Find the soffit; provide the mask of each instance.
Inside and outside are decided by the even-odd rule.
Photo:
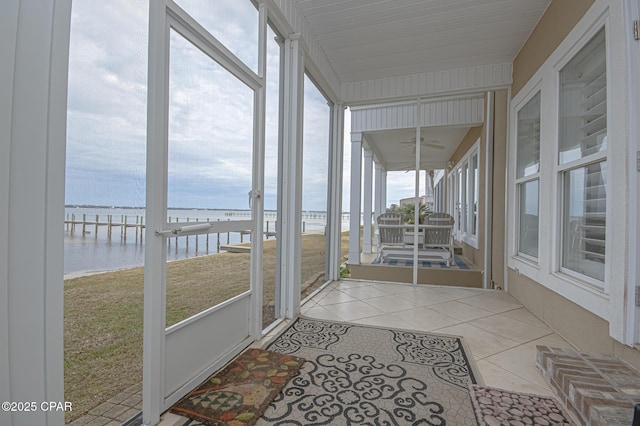
[[[299,11],[342,83],[352,82],[450,69],[512,62],[547,7],[551,0],[294,0]]]
[[[416,165],[415,129],[396,129],[392,130],[369,131],[363,134],[366,146],[373,150],[377,160],[382,163],[387,171],[414,170]],[[446,126],[442,127],[421,127],[421,138],[423,142],[420,149],[420,169],[443,169],[447,167],[449,160],[457,147],[469,130],[470,126]],[[434,145],[443,147],[440,149],[434,147]]]

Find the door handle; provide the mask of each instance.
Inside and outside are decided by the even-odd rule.
[[[257,190],[256,191],[250,190],[248,193],[248,200],[249,208],[251,209],[253,208],[252,203],[254,197],[259,200],[261,196],[261,192]]]

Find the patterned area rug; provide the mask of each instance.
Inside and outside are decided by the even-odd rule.
[[[209,378],[199,387],[191,392],[171,408],[172,412],[190,418],[207,425],[214,425],[245,426],[254,425],[264,411],[285,385],[299,370],[304,360],[295,356],[258,349],[250,349],[242,354],[223,369]],[[197,424],[190,421],[186,423]]]
[[[447,261],[432,261],[422,260],[418,262],[419,267],[426,268],[460,269],[465,270],[471,269],[460,256],[454,254],[454,265],[449,266]],[[385,259],[383,262],[379,255],[371,264],[381,264],[395,266],[413,266],[413,260],[407,259]]]
[[[298,318],[269,346],[269,350],[305,358],[306,362],[298,375],[292,379],[268,408],[257,424],[262,425],[457,425],[472,425],[476,423],[468,388],[469,383],[477,383],[479,377],[473,367],[463,341],[458,337],[403,330],[396,330],[303,318]]]
[[[558,402],[554,398],[549,397],[515,392],[475,385],[470,385],[470,391],[479,426],[541,425],[568,426],[574,425],[564,413]]]

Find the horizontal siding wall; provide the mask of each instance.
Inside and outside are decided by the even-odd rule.
[[[475,98],[454,99],[423,102],[423,112],[420,125],[425,127],[455,125],[465,125],[472,126],[482,124],[484,116],[484,97],[473,97]],[[403,103],[401,104],[384,105],[367,108],[356,108],[351,111],[352,132],[357,132],[378,130],[412,128],[416,126],[416,103]]]
[[[512,64],[508,63],[454,69],[403,76],[347,83],[342,84],[342,97],[347,104],[377,102],[402,98],[424,96],[435,96],[449,93],[479,91],[509,86],[512,82]]]

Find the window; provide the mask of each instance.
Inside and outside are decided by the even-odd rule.
[[[450,173],[451,200],[453,200],[451,207],[451,213],[455,221],[454,230],[456,239],[468,243],[477,249],[478,223],[479,179],[479,142],[478,140],[458,164],[454,167]]]
[[[582,48],[560,72],[560,117],[558,162],[562,192],[562,235],[561,270],[570,274],[574,273],[594,279],[598,285],[602,285],[605,270],[607,153],[607,99],[605,33],[603,29]]]
[[[516,189],[519,202],[518,207],[518,239],[517,248],[518,254],[538,259],[538,252],[539,234],[538,230],[539,220],[539,182],[540,160],[540,91],[526,103],[517,113]]]

